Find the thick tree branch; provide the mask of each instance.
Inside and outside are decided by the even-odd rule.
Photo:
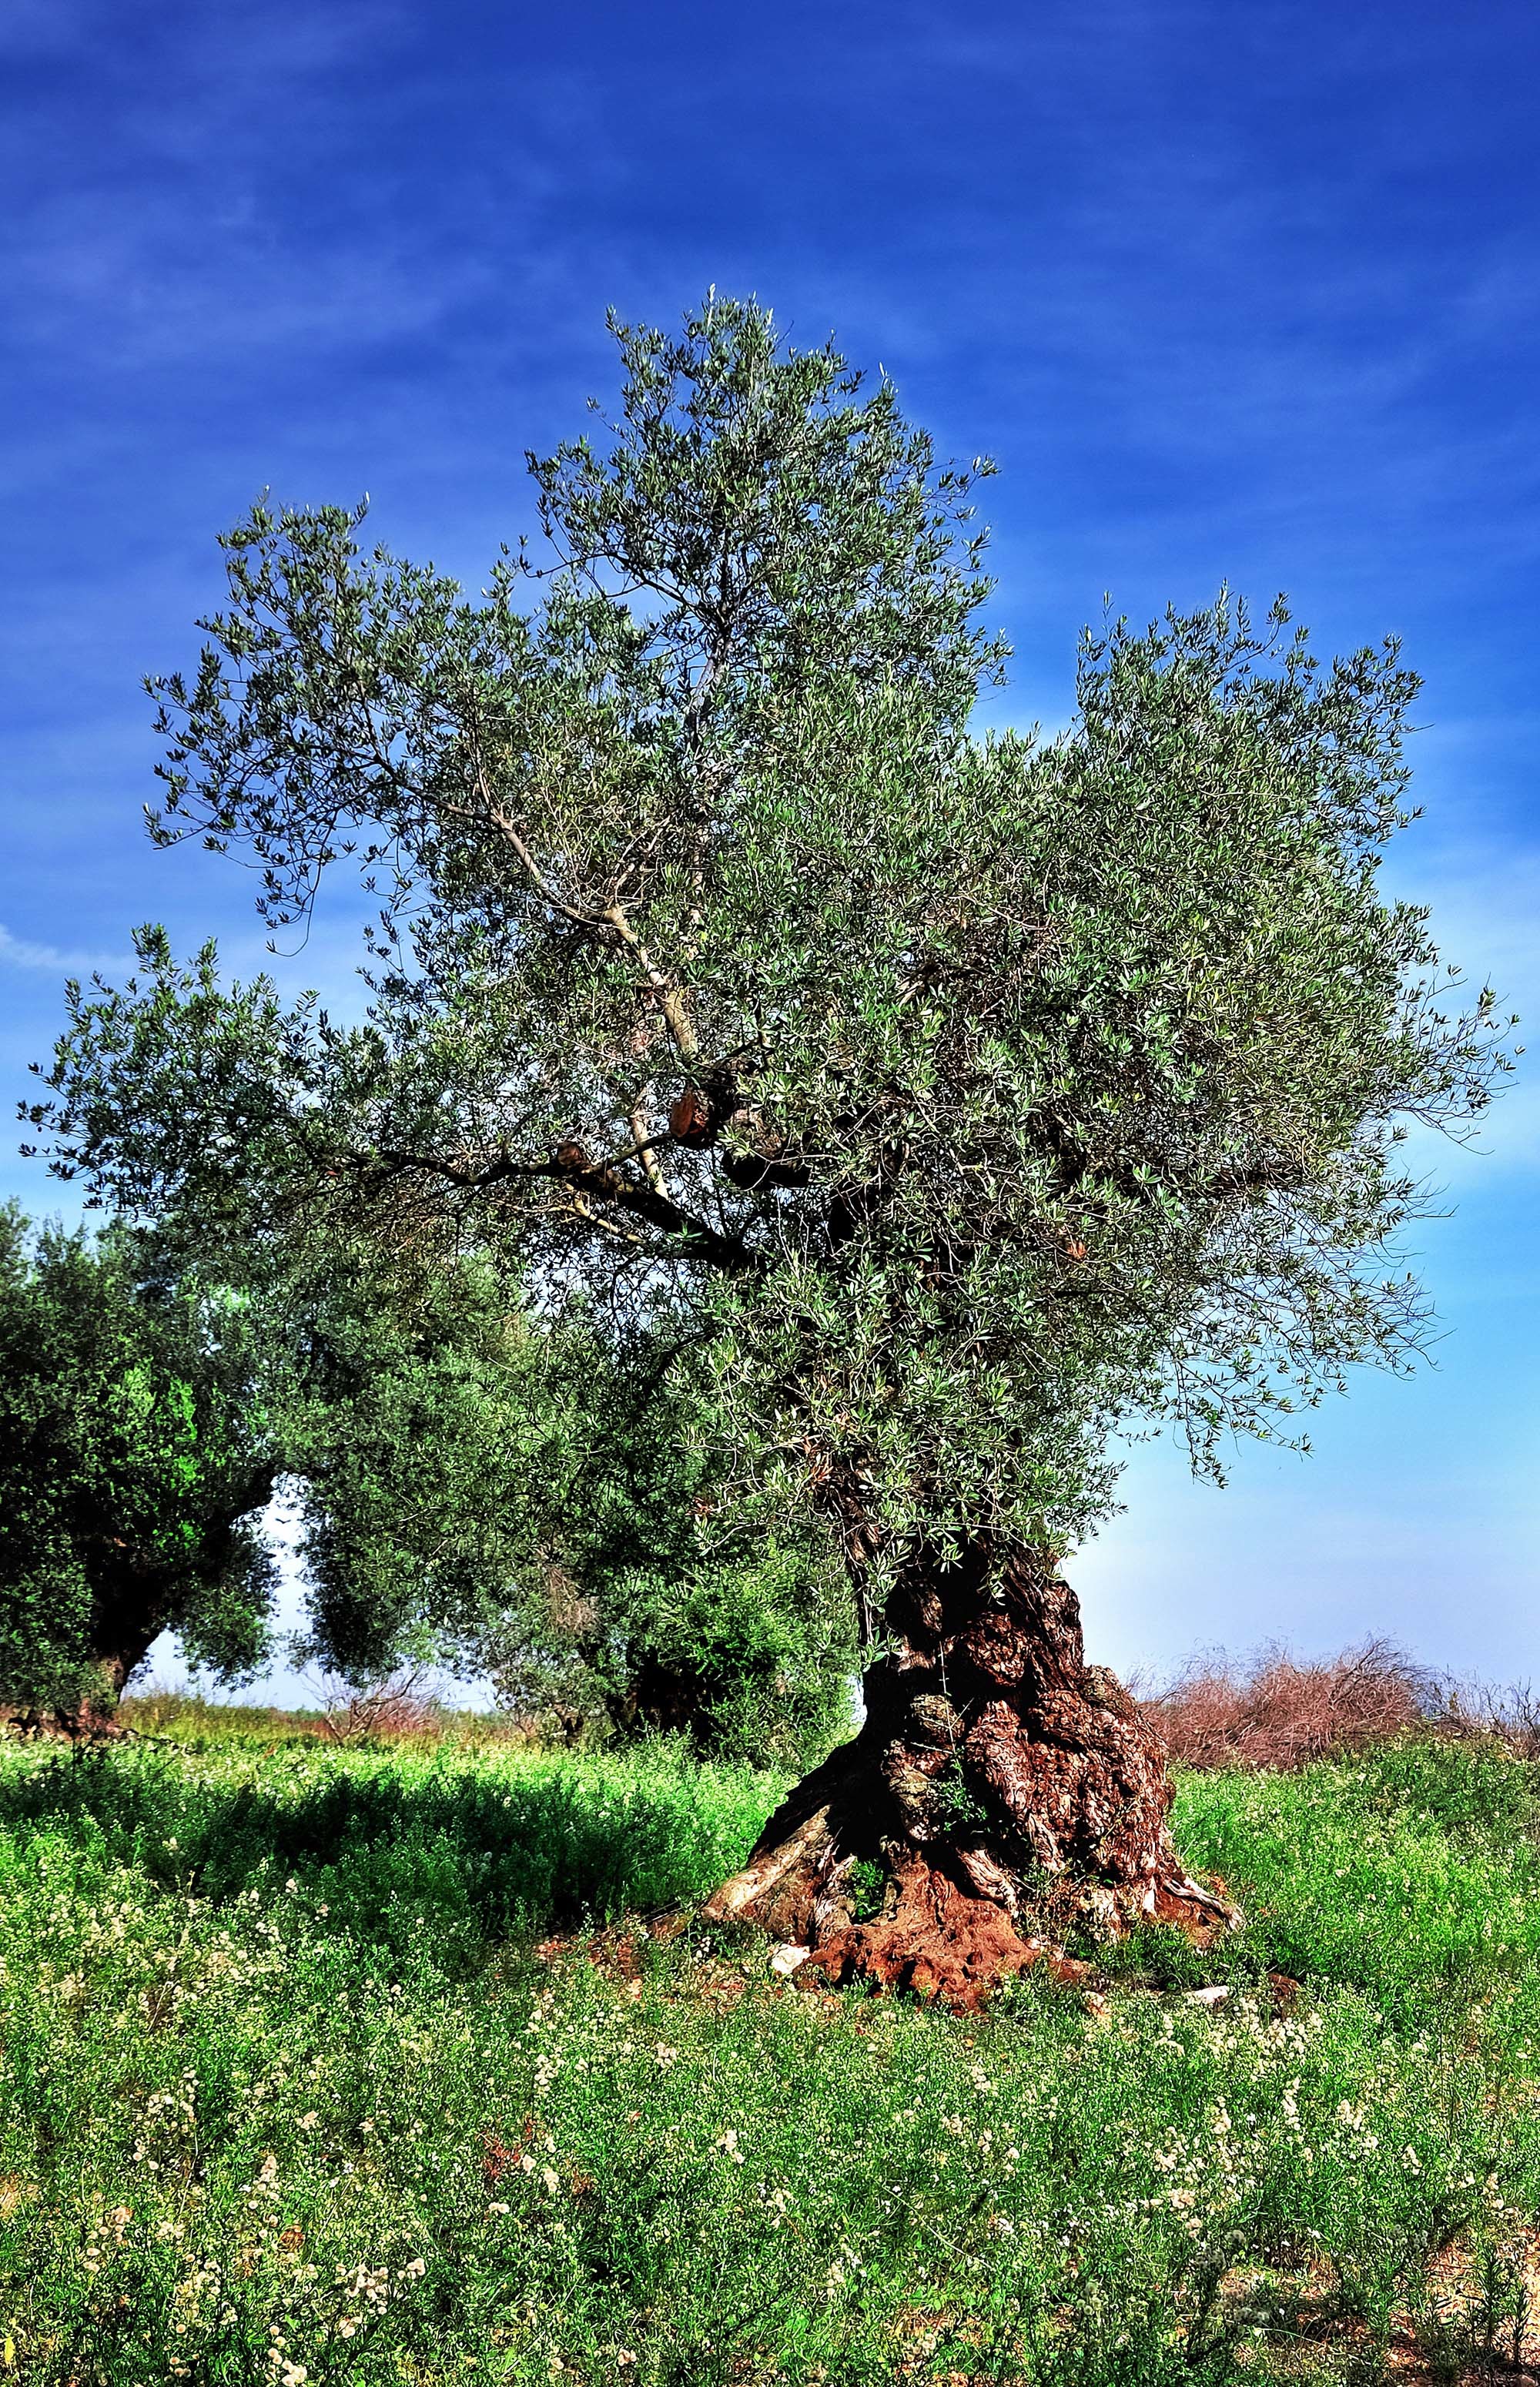
[[[629,1114],[629,1122],[635,1141],[636,1153],[654,1191],[665,1200],[673,1199],[657,1154],[656,1145],[649,1130],[640,1103]]]
[[[505,1154],[480,1165],[467,1165],[444,1156],[391,1149],[355,1157],[353,1164],[363,1176],[422,1174],[471,1194],[486,1194],[503,1182],[549,1181],[564,1187],[587,1205],[596,1203],[611,1206],[661,1231],[683,1253],[726,1273],[743,1275],[761,1271],[764,1261],[738,1237],[726,1234],[687,1212],[654,1183],[626,1177],[614,1163],[590,1160],[578,1143],[567,1143],[549,1161],[522,1161]],[[597,1229],[607,1224],[588,1208],[575,1206],[576,1214]]]
[[[532,886],[545,903],[571,923],[592,933],[607,931],[631,954],[647,989],[658,1004],[681,1061],[691,1063],[699,1056],[699,1042],[682,991],[661,971],[637,933],[618,895],[599,913],[588,912],[570,902],[547,877],[512,818],[495,802],[483,767],[477,764],[476,786],[486,809],[486,820],[511,848]],[[461,807],[448,808],[463,817],[468,816]]]

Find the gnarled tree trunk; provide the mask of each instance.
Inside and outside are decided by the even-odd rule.
[[[46,1737],[96,1738],[116,1737],[123,1728],[116,1716],[120,1699],[158,1637],[186,1606],[185,1569],[147,1559],[124,1539],[102,1536],[83,1545],[94,1590],[88,1643],[78,1662],[66,1665],[50,1692],[45,1680],[6,1714],[8,1728]]]
[[[924,1551],[905,1569],[886,1609],[898,1645],[865,1676],[865,1718],[859,1734],[802,1781],[770,1819],[746,1867],[713,1894],[707,1915],[753,1920],[776,1939],[803,1947],[830,1978],[909,1988],[959,2005],[976,2004],[1000,1979],[1048,1956],[1074,1927],[1113,1937],[1142,1919],[1169,1919],[1205,1937],[1237,1921],[1233,1908],[1183,1872],[1166,1826],[1171,1794],[1159,1738],[1110,1672],[1085,1663],[1078,1598],[1038,1553],[978,1542],[951,1565]]]
[[[158,1579],[126,1566],[97,1585],[90,1657],[95,1679],[87,1692],[69,1707],[56,1710],[50,1721],[56,1729],[73,1737],[111,1737],[122,1731],[116,1713],[121,1696],[174,1610]]]
[[[25,1736],[95,1739],[119,1737],[122,1729],[116,1712],[126,1685],[143,1661],[156,1636],[152,1631],[145,1638],[136,1635],[115,1637],[111,1648],[103,1647],[100,1635],[95,1637],[88,1664],[87,1687],[57,1695],[52,1701],[41,1694],[10,1708],[0,1708],[0,1724]]]

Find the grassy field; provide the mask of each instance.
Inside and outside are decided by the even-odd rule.
[[[723,2382],[1179,2382],[1513,2377],[1540,2187],[1540,1779],[1494,1746],[1403,1741],[1348,1766],[1186,1777],[1178,1819],[1183,1855],[1242,1892],[1251,1922],[1217,1960],[1158,1939],[1130,1951],[1101,2008],[1032,1980],[980,2019],[781,1987],[756,1946],[683,1934],[665,1944],[584,1927],[706,1889],[746,1849],[780,1785],[751,1771],[701,1770],[674,1751],[551,1758],[497,1744],[368,1750],[229,1732],[224,1739],[69,1754],[8,1746],[0,1755],[0,2361],[20,2381],[154,2387],[168,2380],[303,2387],[305,2381]],[[1214,2008],[1184,1994],[1207,1978],[1232,1985]],[[1281,2007],[1270,1973],[1304,1982]]]

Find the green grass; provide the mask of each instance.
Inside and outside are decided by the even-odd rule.
[[[1489,1748],[1417,1744],[1294,1777],[1190,1777],[1178,1808],[1182,1853],[1243,1895],[1248,1929],[1199,1969],[1236,1986],[1216,2011],[1191,2003],[1192,1957],[1157,1936],[1127,1957],[1103,2013],[1034,1980],[979,2019],[780,1987],[760,1947],[697,1935],[637,1945],[632,1978],[612,1937],[542,1954],[540,1936],[699,1895],[743,1853],[781,1785],[743,1769],[698,1769],[675,1750],[553,1759],[473,1739],[424,1751],[340,1750],[271,1733],[72,1756],[9,1747],[0,1756],[0,2361],[20,2381],[153,2387],[167,2380],[300,2387],[302,2381],[722,2382],[1044,2381],[1044,2387],[1484,2376],[1513,2338],[1540,2179],[1540,1848],[1533,1773]],[[1276,2012],[1269,1969],[1306,1982],[1292,2012]]]

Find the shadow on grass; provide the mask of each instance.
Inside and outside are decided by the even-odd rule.
[[[123,1865],[162,1888],[220,1903],[251,1895],[326,1913],[329,1925],[396,1950],[414,1946],[462,1964],[498,1943],[702,1897],[742,1860],[778,1793],[773,1779],[691,1764],[666,1754],[485,1768],[274,1752],[246,1774],[211,1774],[169,1752],[79,1750],[0,1774],[0,1866],[65,1865],[81,1885]]]

